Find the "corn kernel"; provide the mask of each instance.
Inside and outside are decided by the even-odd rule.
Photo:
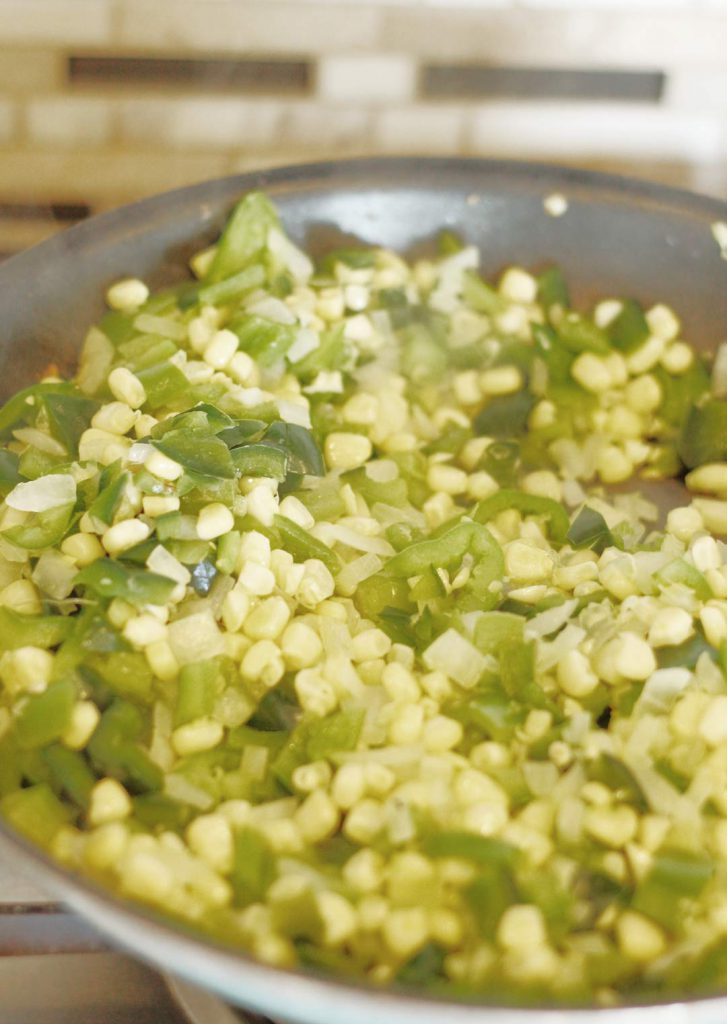
[[[150,527],[139,519],[128,519],[116,523],[104,532],[101,538],[103,546],[109,554],[114,555],[118,554],[145,541],[151,533]]]
[[[203,358],[208,365],[219,370],[226,368],[237,351],[240,342],[236,334],[227,328],[215,332],[204,351]]]
[[[407,907],[390,911],[383,924],[382,933],[385,942],[390,952],[398,958],[405,959],[410,957],[425,944],[429,936],[429,924],[426,911],[421,907]]]
[[[142,383],[131,371],[124,367],[117,367],[109,374],[108,385],[113,395],[119,402],[124,403],[133,409],[137,409],[146,402],[146,392]]]
[[[663,932],[654,922],[640,914],[633,911],[627,910],[622,913],[616,924],[616,936],[620,950],[627,957],[640,963],[647,963],[653,960],[663,953],[666,947],[666,942]]]
[[[65,730],[61,736],[61,740],[66,747],[73,750],[79,750],[83,749],[93,733],[100,719],[100,713],[94,702],[83,700],[77,702],[72,709],[70,720]]]
[[[117,281],[106,291],[106,303],[112,309],[124,312],[133,311],[146,302],[149,297],[149,289],[143,281],[135,278],[128,278]]]
[[[490,397],[508,395],[516,392],[522,388],[523,384],[522,374],[516,366],[500,366],[483,371],[479,377],[479,384],[483,395]]]
[[[285,671],[285,665],[280,650],[271,639],[261,639],[249,648],[242,659],[241,670],[243,677],[250,680],[258,680],[267,688],[273,688],[282,678]]]
[[[309,843],[317,843],[331,837],[337,829],[340,819],[340,813],[330,796],[323,790],[316,790],[309,794],[294,814],[293,819],[305,841]]]
[[[221,724],[209,718],[200,718],[179,727],[172,733],[171,742],[177,754],[182,757],[212,749],[222,741],[224,731]]]
[[[192,821],[186,831],[185,838],[191,850],[200,857],[214,870],[226,874],[232,869],[234,848],[232,828],[227,818],[219,813],[201,815]]]
[[[351,470],[363,465],[371,456],[373,450],[371,440],[362,434],[334,432],[325,437],[324,453],[327,466],[331,469]]]
[[[168,681],[175,678],[179,671],[179,665],[166,638],[152,643],[145,647],[144,654],[151,670],[161,681]]]
[[[105,778],[96,783],[91,791],[88,818],[90,824],[97,826],[124,819],[132,813],[132,805],[131,800],[126,790],[117,780],[110,778]]]

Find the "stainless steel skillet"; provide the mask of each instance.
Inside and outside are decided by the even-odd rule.
[[[423,248],[444,225],[480,246],[486,274],[512,262],[536,268],[555,261],[565,270],[578,303],[606,294],[631,295],[645,302],[666,298],[680,314],[687,339],[707,350],[727,338],[727,265],[711,229],[714,222],[727,221],[727,203],[640,182],[543,165],[452,159],[396,159],[308,165],[228,178],[172,192],[93,219],[0,266],[0,392],[9,393],[32,381],[50,361],[71,372],[85,329],[101,314],[103,290],[113,279],[133,273],[158,286],[184,276],[186,256],[213,237],[236,198],[249,189],[264,188],[273,197],[293,238],[321,252],[352,238],[405,250]],[[215,990],[226,999],[274,1017],[309,1024],[368,1024],[377,1018],[389,1024],[473,1024],[487,1020],[505,1024],[610,1024],[695,1022],[713,1024],[727,1018],[727,997],[611,1010],[516,1009],[440,1001],[260,966],[241,954],[199,938],[155,914],[114,898],[90,882],[74,877],[0,824],[0,840],[37,871],[40,880],[112,939],[140,957]],[[564,196],[569,206],[560,218],[549,215],[542,204],[554,192]]]

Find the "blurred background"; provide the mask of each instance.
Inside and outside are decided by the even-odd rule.
[[[0,253],[6,255],[88,215],[143,196],[202,179],[280,163],[373,154],[469,155],[541,159],[632,174],[727,197],[727,0],[0,0]]]

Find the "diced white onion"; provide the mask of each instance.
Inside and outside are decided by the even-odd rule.
[[[6,497],[6,504],[11,508],[21,511],[40,513],[57,507],[75,502],[76,498],[76,481],[70,474],[49,474],[40,477],[35,480],[18,484]]]
[[[486,659],[479,650],[463,636],[451,627],[440,635],[423,653],[423,661],[430,670],[440,670],[463,687],[471,687],[476,684],[486,666]]]

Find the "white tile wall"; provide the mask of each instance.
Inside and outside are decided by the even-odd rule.
[[[234,170],[303,160],[383,153],[480,154],[546,158],[635,170],[688,184],[691,165],[702,187],[727,194],[727,0],[0,0],[0,199],[80,200],[99,207]],[[659,104],[496,102],[418,100],[419,70],[422,62],[665,72],[666,94]],[[267,96],[138,83],[70,84],[66,78],[69,54],[302,60],[311,63],[312,88],[299,96]]]
[[[119,45],[148,49],[172,46],[195,51],[218,51],[243,53],[305,53],[316,54],[339,50],[360,50],[374,47],[378,43],[379,11],[364,4],[339,8],[329,4],[313,2],[301,9],[301,4],[272,0],[125,0],[119,11],[119,30],[115,40]]]
[[[465,111],[460,107],[455,105],[419,105],[406,108],[394,108],[384,111],[377,117],[374,132],[375,144],[382,152],[396,154],[418,153],[425,154],[454,154],[460,151],[464,140]]]
[[[529,104],[499,103],[480,107],[473,116],[471,135],[472,148],[483,155],[520,154],[526,157],[541,156],[573,159],[607,157],[616,153],[623,158],[637,160],[644,158],[678,161],[687,157],[694,161],[717,161],[721,154],[721,126],[717,119],[645,106],[625,104],[602,105],[593,104],[568,107],[562,104]]]
[[[63,60],[59,50],[42,50],[13,45],[13,48],[0,51],[0,92],[23,93],[54,90],[62,82],[62,68]],[[3,9],[0,5],[0,16]]]
[[[234,148],[241,145],[257,145],[268,142],[276,136],[282,110],[277,102],[266,100],[249,100],[236,97],[206,96],[169,96],[162,98],[148,98],[119,101],[121,139],[136,143],[145,142],[195,150],[201,147]]]
[[[357,102],[404,102],[414,99],[417,83],[417,63],[413,57],[403,54],[386,54],[382,55],[334,55],[322,57],[318,63],[317,93],[324,101],[336,103]]]
[[[284,109],[278,137],[269,140],[271,144],[286,145],[301,151],[331,147],[332,153],[339,147],[363,152],[370,141],[373,117],[366,107],[332,105],[309,101],[288,103]]]
[[[69,0],[63,3],[56,0],[0,0],[0,42],[34,43],[47,42],[57,45],[101,45],[109,42],[111,38],[112,15],[111,0]]]
[[[664,69],[679,67],[724,68],[727,42],[727,16],[719,10],[704,10],[696,18],[691,10],[665,10],[657,14],[629,7],[617,16],[613,10],[576,7],[558,10],[529,10],[519,7],[509,10],[429,9],[424,16],[414,18],[410,11],[394,7],[383,10],[382,47],[392,50],[402,50],[438,61],[475,61],[514,65],[529,64],[538,67],[586,67]]]
[[[664,101],[669,106],[696,111],[722,111],[724,118],[727,122],[727,51],[726,49],[724,69],[702,71],[695,69],[674,71],[667,78]]]
[[[66,147],[81,144],[100,145],[110,140],[112,127],[110,103],[101,98],[70,96],[66,97],[35,99],[29,101],[26,108],[26,130],[29,138],[34,142],[47,145]]]

